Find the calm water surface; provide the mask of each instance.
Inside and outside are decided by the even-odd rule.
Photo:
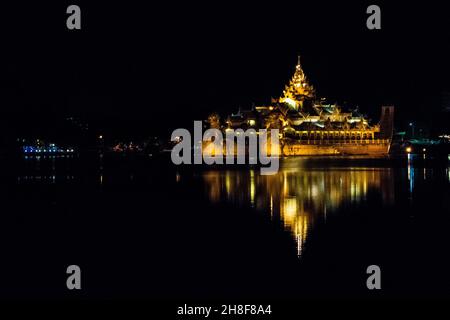
[[[450,244],[450,174],[448,161],[434,162],[416,158],[394,162],[354,159],[306,158],[285,160],[278,175],[260,176],[258,168],[232,169],[228,170],[208,168],[192,169],[169,166],[163,161],[136,158],[76,157],[72,158],[35,158],[23,159],[3,166],[0,199],[4,205],[0,219],[2,255],[0,295],[9,298],[72,298],[65,288],[65,268],[71,264],[79,264],[83,273],[83,298],[240,298],[311,298],[352,296],[419,297],[425,296],[450,297],[450,290],[448,249]],[[382,268],[382,293],[367,292],[365,288],[366,268],[373,263]]]

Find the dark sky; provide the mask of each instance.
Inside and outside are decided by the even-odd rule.
[[[430,111],[439,110],[441,92],[449,89],[450,21],[442,4],[391,1],[387,3],[375,2],[382,10],[382,30],[371,31],[366,28],[366,7],[373,2],[350,3],[341,1],[297,1],[293,3],[251,4],[233,3],[229,1],[211,1],[206,4],[192,2],[157,4],[151,1],[122,1],[117,3],[103,2],[60,1],[53,4],[20,1],[13,5],[1,5],[2,59],[0,97],[2,125],[17,133],[26,128],[47,128],[67,115],[77,115],[115,132],[132,132],[171,131],[174,127],[191,125],[191,121],[204,118],[211,110],[226,114],[241,108],[249,108],[252,103],[268,103],[271,96],[279,96],[284,85],[292,75],[298,54],[302,56],[303,68],[321,96],[328,97],[331,101],[348,102],[377,120],[381,104],[395,104],[398,123],[431,115]],[[82,31],[66,30],[66,9],[69,4],[78,4],[82,11]]]

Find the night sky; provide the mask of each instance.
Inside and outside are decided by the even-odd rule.
[[[271,96],[277,97],[293,73],[298,53],[302,56],[303,68],[320,96],[328,97],[331,102],[350,103],[377,122],[381,104],[395,104],[397,128],[412,120],[432,119],[442,107],[441,92],[450,91],[450,33],[448,13],[441,4],[402,2],[361,2],[353,4],[345,2],[297,1],[293,4],[274,2],[270,5],[259,2],[252,5],[226,1],[203,4],[190,2],[182,4],[169,3],[162,5],[147,1],[124,1],[117,3],[61,2],[52,4],[37,2],[2,5],[0,23],[2,38],[2,61],[0,91],[0,122],[3,135],[44,134],[57,135],[62,119],[68,116],[77,116],[87,120],[95,130],[103,130],[111,135],[143,135],[155,133],[170,133],[176,126],[191,127],[193,120],[203,119],[213,110],[225,115],[242,108],[250,108],[253,102],[257,104],[269,103]],[[82,30],[69,31],[66,27],[66,7],[71,4],[79,4],[82,12]],[[374,3],[380,5],[382,14],[382,30],[367,30],[366,25],[366,7]]]

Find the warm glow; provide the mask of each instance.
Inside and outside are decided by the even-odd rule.
[[[206,183],[205,191],[212,202],[217,202],[224,198],[238,206],[249,205],[261,211],[270,213],[270,217],[280,218],[285,230],[291,234],[296,242],[299,256],[301,256],[308,239],[308,233],[315,223],[336,211],[347,202],[359,203],[365,199],[371,190],[379,190],[384,203],[391,204],[395,201],[392,177],[388,169],[360,170],[339,170],[313,171],[296,168],[282,170],[278,174],[270,176],[262,176],[251,170],[248,175],[238,171],[217,171],[205,173],[202,177]]]
[[[218,146],[213,142],[208,142],[205,147],[204,147],[202,152],[204,156],[209,157],[219,157],[223,155],[223,148],[222,146]]]
[[[294,108],[296,108],[297,104],[296,105],[296,101],[295,101],[290,98],[285,98],[284,101],[285,102],[289,105]]]

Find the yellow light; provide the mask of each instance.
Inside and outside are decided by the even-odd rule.
[[[296,106],[296,102],[290,98],[285,98],[285,102],[290,105],[290,106],[295,108]]]
[[[249,120],[248,122],[250,126],[255,126],[256,122],[255,120]]]
[[[294,224],[298,212],[297,201],[296,197],[286,197],[284,200],[284,206],[282,209],[283,218],[288,225],[290,225]]]
[[[207,157],[217,157],[222,155],[223,153],[223,149],[221,146],[217,146],[216,144],[212,142],[208,142],[203,148],[202,151],[203,155]]]
[[[411,153],[412,149],[411,147],[407,147],[406,150],[407,153]]]

